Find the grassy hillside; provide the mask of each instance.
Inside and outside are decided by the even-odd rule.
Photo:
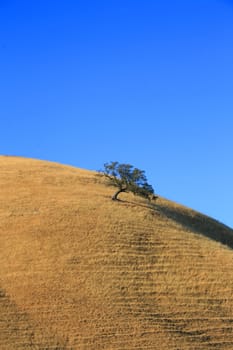
[[[201,214],[161,198],[150,208],[144,200],[129,194],[122,194],[119,202],[110,201],[113,189],[93,172],[36,160],[0,156],[0,163],[0,322],[0,350],[33,349],[121,350],[188,349],[233,349],[233,233],[231,229]]]

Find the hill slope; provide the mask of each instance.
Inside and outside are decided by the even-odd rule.
[[[196,212],[161,198],[150,208],[144,200],[124,193],[121,202],[111,201],[112,188],[108,186],[93,172],[36,160],[1,156],[0,161],[0,312],[0,349],[6,350],[23,349],[133,350],[172,349],[233,349],[233,269],[232,230],[225,226]]]

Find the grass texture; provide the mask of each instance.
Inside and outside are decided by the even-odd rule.
[[[233,233],[231,229],[208,217],[160,197],[150,205],[144,199],[123,193],[119,202],[110,200],[114,190],[97,173],[49,162],[15,157],[0,156],[0,350],[38,349],[43,350],[166,350],[181,350],[233,349]]]

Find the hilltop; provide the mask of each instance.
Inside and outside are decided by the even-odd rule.
[[[110,200],[114,189],[106,185],[105,181],[94,172],[49,162],[23,158],[0,156],[0,163],[0,315],[0,349],[7,350],[37,349],[82,350],[142,350],[233,349],[233,230],[215,220],[171,201],[159,197],[154,204],[149,206],[146,200],[129,194],[122,194],[119,202]]]

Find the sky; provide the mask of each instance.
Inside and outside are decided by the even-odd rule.
[[[227,0],[35,0],[0,0],[0,154],[43,159],[93,170],[100,170],[105,162],[114,161],[128,163],[145,171],[149,183],[153,185],[157,194],[202,212],[232,227],[233,169],[232,157],[233,143],[233,1]]]

